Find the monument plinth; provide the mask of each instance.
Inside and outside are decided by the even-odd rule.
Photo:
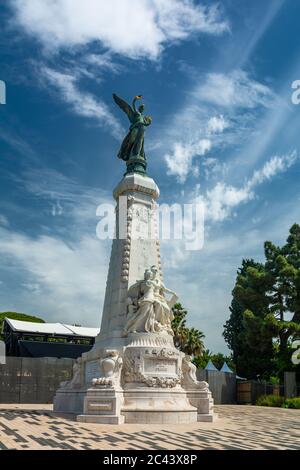
[[[151,124],[151,119],[142,116],[141,106],[136,112],[134,100],[133,109],[115,95],[116,102],[129,114],[132,124],[119,153],[120,158],[131,162],[127,167],[127,172],[113,192],[116,203],[116,236],[113,241],[100,332],[92,349],[75,362],[72,381],[62,383],[54,398],[54,411],[76,414],[78,421],[105,423],[187,423],[213,420],[213,402],[207,383],[196,381],[196,368],[189,357],[175,348],[171,324],[173,317],[172,308],[177,300],[176,294],[164,285],[156,221],[159,190],[154,180],[145,175],[146,161],[143,151],[144,126]],[[138,150],[139,158],[131,157]],[[140,163],[144,157],[144,166]]]

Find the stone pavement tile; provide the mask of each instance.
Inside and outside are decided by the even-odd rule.
[[[145,429],[145,425],[128,424],[122,425],[81,424],[53,414],[50,405],[0,405],[0,449],[82,449],[100,449],[107,450],[118,449],[122,450],[127,449],[233,449],[300,449],[300,410],[292,410],[236,405],[224,405],[216,406],[216,411],[221,418],[214,423],[195,423],[188,425],[148,425]]]

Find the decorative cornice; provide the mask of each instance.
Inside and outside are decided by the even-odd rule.
[[[139,192],[147,195],[151,195],[154,200],[158,199],[159,195],[159,189],[155,182],[152,178],[133,173],[134,174],[129,174],[124,177],[120,182],[115,189],[113,193],[114,198],[117,200],[120,195],[125,195],[129,192]]]

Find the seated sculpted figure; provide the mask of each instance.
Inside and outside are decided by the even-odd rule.
[[[64,381],[60,383],[60,387],[65,389],[80,388],[81,386],[81,382],[82,362],[82,358],[80,357],[74,362],[73,367],[73,374],[72,379],[68,381]]]
[[[144,280],[137,283],[129,290],[128,305],[128,312],[129,316],[124,332],[126,334],[130,332],[154,332],[155,330],[154,298],[154,284],[152,278],[152,273],[149,269],[144,272]],[[137,295],[133,292],[137,290],[138,297],[131,297],[130,294]]]
[[[192,362],[192,360],[191,356],[187,355],[186,354],[183,358],[182,363],[182,385],[183,385],[185,389],[197,389],[203,391],[208,391],[208,383],[204,381],[198,381],[196,374],[197,368]]]
[[[130,288],[128,294],[128,319],[124,331],[125,335],[131,332],[151,332],[153,333],[163,331],[173,334],[171,326],[171,322],[173,318],[172,307],[178,298],[175,293],[165,287],[159,277],[158,272],[156,267],[152,265],[151,269],[146,269],[143,281],[139,281]],[[171,293],[173,296],[169,302],[166,298],[164,293]]]

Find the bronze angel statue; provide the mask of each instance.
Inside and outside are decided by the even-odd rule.
[[[132,103],[132,107],[126,102],[115,94],[113,94],[113,98],[116,103],[127,115],[131,124],[128,132],[122,143],[118,156],[121,160],[127,161],[133,158],[142,158],[146,160],[144,148],[144,139],[145,127],[150,125],[152,121],[152,117],[143,115],[144,109],[144,104],[142,104],[136,109],[136,102],[142,99],[142,95],[135,96]]]

